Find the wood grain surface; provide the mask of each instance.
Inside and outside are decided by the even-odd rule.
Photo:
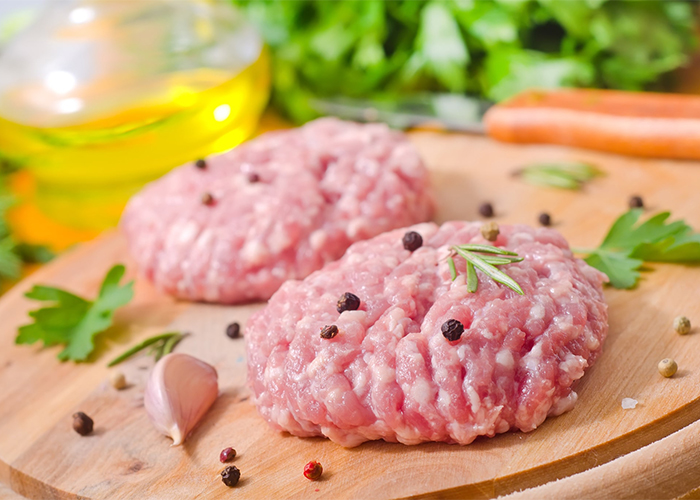
[[[349,450],[322,439],[302,439],[272,431],[252,407],[245,384],[245,355],[242,339],[232,340],[223,335],[227,324],[235,320],[243,323],[261,304],[233,307],[177,302],[156,292],[146,281],[136,278],[136,300],[118,312],[115,326],[102,336],[94,362],[75,365],[56,361],[57,350],[13,345],[17,327],[27,322],[27,311],[37,306],[21,296],[35,282],[64,286],[78,294],[94,295],[106,270],[115,262],[125,262],[131,276],[136,275],[121,236],[112,232],[67,254],[24,281],[0,300],[0,480],[28,498],[228,498],[233,493],[249,498],[401,498],[405,497],[486,498],[509,493],[588,470],[639,449],[643,457],[645,448],[700,418],[700,335],[696,330],[683,337],[672,332],[672,318],[681,313],[700,324],[699,268],[674,265],[652,265],[635,291],[606,290],[610,310],[610,331],[603,355],[578,386],[579,400],[572,412],[548,420],[534,432],[505,434],[464,446],[433,444],[409,446],[374,441]],[[483,137],[419,132],[411,136],[430,167],[438,201],[437,220],[475,219],[480,202],[492,201],[498,222],[536,223],[538,213],[549,211],[556,226],[574,246],[592,247],[600,242],[611,222],[625,210],[629,195],[643,195],[651,213],[666,208],[700,228],[700,163],[634,159],[551,146],[502,145]],[[169,328],[192,332],[177,348],[212,363],[219,372],[221,397],[184,446],[174,447],[151,427],[142,405],[143,385],[152,362],[146,358],[133,359],[122,366],[131,387],[117,392],[107,382],[107,360],[138,341]],[[578,193],[530,186],[510,176],[512,170],[534,161],[587,160],[608,173]],[[242,470],[242,478],[234,493],[220,481],[219,450],[232,445],[239,453],[233,463]],[[80,409],[95,419],[95,434],[82,438],[71,429],[71,414]],[[305,462],[319,459],[325,468],[323,480],[311,483],[301,475]],[[658,374],[656,364],[664,357],[674,357],[681,368],[673,379],[665,379]],[[618,469],[631,476],[645,475],[654,484],[656,454],[643,468]],[[687,492],[700,485],[700,469],[686,471]],[[620,402],[626,396],[640,401],[634,410],[622,410]],[[679,496],[654,490],[656,498]],[[697,432],[689,434],[689,443],[700,440]]]
[[[539,500],[545,498],[564,500],[575,500],[584,499],[591,500],[656,498],[672,498],[681,497],[685,499],[698,498],[696,467],[700,460],[700,448],[697,443],[700,432],[700,422],[695,422],[665,438],[610,462],[587,471],[533,488],[501,497],[500,500]]]

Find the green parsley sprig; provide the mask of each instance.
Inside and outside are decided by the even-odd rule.
[[[639,269],[645,262],[700,263],[700,235],[682,220],[666,223],[671,212],[662,212],[651,217],[641,224],[637,224],[644,210],[640,208],[631,210],[622,215],[614,222],[605,238],[598,248],[592,250],[574,249],[577,253],[587,254],[585,261],[607,275],[613,288],[628,289],[636,285],[640,277]]]
[[[458,277],[454,260],[454,255],[458,255],[466,260],[467,279],[467,286],[468,292],[473,293],[477,291],[478,283],[478,278],[475,270],[478,269],[495,281],[507,286],[521,295],[525,295],[519,284],[505,273],[494,266],[509,264],[522,261],[524,259],[513,252],[493,246],[473,244],[467,245],[455,245],[451,248],[454,254],[448,257],[448,264],[453,282]]]
[[[119,284],[125,272],[124,265],[116,265],[107,272],[97,297],[93,302],[58,288],[39,285],[35,285],[25,296],[31,299],[53,303],[50,307],[45,307],[29,312],[29,316],[34,319],[33,323],[20,327],[15,340],[16,344],[33,344],[41,340],[45,346],[64,345],[65,347],[58,355],[59,360],[85,361],[94,349],[94,337],[112,325],[115,310],[127,304],[133,297],[133,281],[123,285]]]

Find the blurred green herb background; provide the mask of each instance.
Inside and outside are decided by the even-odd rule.
[[[273,104],[296,122],[303,122],[318,116],[309,103],[309,98],[337,96],[364,97],[390,94],[394,97],[417,91],[442,91],[462,93],[499,101],[529,87],[552,88],[563,86],[582,86],[634,90],[667,88],[669,72],[684,64],[695,47],[693,2],[682,1],[540,0],[472,0],[430,1],[352,0],[318,1],[233,0],[258,27],[273,52]]]
[[[7,177],[19,167],[5,160],[0,155],[0,293],[3,289],[3,285],[20,277],[23,263],[27,264],[48,262],[54,257],[54,253],[46,246],[29,244],[16,241],[12,236],[7,219],[7,212],[14,204],[16,200],[9,190],[7,184]]]

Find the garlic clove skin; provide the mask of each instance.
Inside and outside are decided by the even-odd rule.
[[[179,353],[171,353],[160,359],[154,367],[147,382],[144,395],[144,406],[151,422],[160,431],[173,439],[173,445],[180,445],[205,414],[218,397],[218,376],[216,370],[210,365],[190,355]]]

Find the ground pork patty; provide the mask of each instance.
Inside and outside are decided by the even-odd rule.
[[[600,353],[607,331],[607,308],[602,292],[603,274],[573,256],[564,238],[554,229],[501,225],[499,238],[492,244],[517,252],[524,261],[499,267],[520,284],[524,292],[522,296],[477,271],[479,282],[477,293],[467,292],[464,259],[456,258],[458,277],[452,282],[446,259],[451,244],[487,243],[480,234],[480,223],[449,222],[439,227],[431,223],[395,230],[351,246],[341,260],[329,264],[302,281],[288,281],[248,323],[245,333],[248,362],[248,377],[259,413],[276,428],[300,436],[326,436],[343,446],[355,446],[364,441],[380,439],[412,444],[430,440],[467,444],[480,435],[491,436],[512,429],[530,431],[542,423],[548,415],[557,415],[572,408],[578,396],[571,388]],[[449,319],[457,319],[466,327],[459,341],[450,344],[441,333],[441,325]],[[336,302],[345,291],[357,295],[362,302],[358,310],[337,313]],[[425,243],[412,253],[404,249],[401,238],[410,229],[421,234]],[[333,339],[320,338],[321,327],[334,324],[340,331]]]
[[[232,303],[269,298],[287,278],[303,278],[326,263],[339,258],[351,243],[372,237],[387,230],[428,220],[432,212],[432,202],[426,169],[417,152],[404,135],[379,124],[364,125],[325,117],[293,130],[268,133],[225,154],[207,159],[205,169],[188,163],[152,183],[129,201],[121,222],[132,253],[143,273],[161,289],[180,298],[225,303]],[[211,195],[210,204],[202,203],[207,194]]]

